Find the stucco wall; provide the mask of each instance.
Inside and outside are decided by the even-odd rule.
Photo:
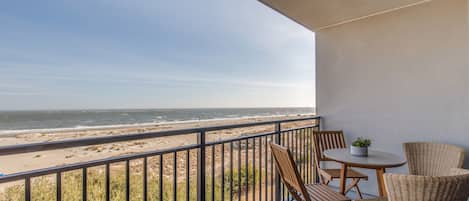
[[[317,103],[318,113],[324,117],[323,129],[344,129],[349,141],[358,136],[370,137],[373,141],[373,148],[403,154],[401,143],[409,141],[429,141],[456,144],[469,149],[469,10],[467,0],[435,0],[429,3],[323,30],[316,33],[317,48]],[[361,185],[367,193],[377,194],[375,176]],[[389,170],[391,172],[407,172],[407,167]],[[375,171],[363,171],[373,176]],[[466,167],[469,167],[469,156],[466,160]]]

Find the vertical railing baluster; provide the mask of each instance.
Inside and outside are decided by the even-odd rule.
[[[284,201],[285,199],[285,195],[286,191],[285,189],[285,185],[282,181],[281,190],[281,196],[282,196],[281,200]],[[281,139],[280,142],[282,143],[279,143],[283,146],[285,146],[286,143],[285,138],[284,132],[282,132],[280,138]]]
[[[301,164],[301,169],[302,169],[301,173],[301,177],[304,181],[305,170],[306,172],[305,166],[306,162],[305,164],[305,157],[304,153],[305,155],[304,149],[305,143],[304,139],[305,140],[303,133],[304,130],[302,128],[300,131],[300,147],[301,159],[300,158],[301,163],[300,166]]]
[[[286,192],[284,193],[288,196],[286,197],[288,201],[290,200],[290,190],[289,192],[286,185],[283,185],[285,189]],[[288,141],[284,140],[287,141],[285,143],[286,145],[284,146],[288,146]],[[286,138],[288,135],[289,134],[285,132]]]
[[[307,155],[306,156],[306,169],[307,167],[306,174],[306,181],[307,183],[311,183],[310,179],[309,178],[309,174],[311,170],[311,166],[310,162],[311,163],[310,159],[311,155],[309,153],[309,144],[310,146],[309,137],[309,128],[308,128],[305,130],[306,134],[306,146],[305,151]]]
[[[197,179],[198,197],[197,201],[205,201],[206,199],[205,193],[206,193],[205,187],[206,181],[206,166],[205,162],[206,152],[205,142],[206,138],[206,132],[203,130],[198,133],[198,145],[200,146],[198,154],[197,163]]]
[[[62,174],[61,172],[57,172],[56,175],[56,201],[61,201],[62,199]]]
[[[163,177],[164,165],[163,154],[160,154],[159,157],[159,201],[163,201],[163,181],[164,183]]]
[[[25,201],[30,201],[31,199],[31,181],[30,177],[26,177],[25,180]]]
[[[147,195],[148,188],[147,183],[147,177],[148,175],[147,170],[148,172],[147,164],[148,160],[146,156],[143,161],[143,200],[146,201],[148,200]]]
[[[126,186],[126,201],[130,201],[130,161],[128,160],[126,160],[125,166],[125,170]]]
[[[224,201],[225,195],[224,197],[225,193],[224,191],[225,185],[225,172],[224,168],[225,164],[224,157],[224,150],[225,144],[221,144],[221,153],[220,151],[221,155],[221,200]]]
[[[274,184],[274,177],[273,160],[272,155],[271,153],[270,156],[270,184],[270,190],[271,198],[270,200],[274,201],[275,198],[274,197],[275,192],[274,192],[276,189],[276,184]],[[270,138],[271,142],[274,142],[274,135],[271,135]],[[272,154],[272,152],[271,148],[270,147],[269,149]]]
[[[313,136],[313,131],[312,127],[309,131],[309,146],[310,164],[311,168],[309,176],[309,182],[312,183],[314,182],[314,174],[315,168],[316,170],[314,163],[315,165],[314,158],[314,153]]]
[[[290,131],[288,136],[292,135],[291,136],[292,141],[293,139],[293,131]],[[290,192],[287,192],[287,200],[289,201],[290,199]],[[293,145],[289,143],[291,142],[288,142],[286,143],[291,145],[289,146],[293,146]]]
[[[298,137],[298,130],[295,130],[295,154],[296,162],[295,160],[297,168],[301,171],[301,169],[299,167],[299,158],[298,147],[299,149],[298,142],[299,142]]]
[[[313,157],[311,153],[312,142],[311,137],[311,132],[309,128],[308,128],[307,132],[308,144],[307,150],[308,154],[308,166],[309,164],[308,181],[310,183],[312,183],[312,174],[313,168],[314,168],[312,163],[313,163],[312,157]]]
[[[307,155],[306,147],[307,149],[306,145],[307,147],[306,134],[305,129],[303,129],[303,170],[304,168],[303,177],[306,182],[307,176],[306,178],[307,172],[308,171],[307,168],[308,168],[307,165],[307,157],[306,153]]]
[[[249,193],[249,166],[248,162],[249,156],[249,141],[247,138],[245,141],[245,169],[246,173],[245,182],[246,182],[245,187],[245,201],[249,200],[248,199]]]
[[[317,163],[316,165],[317,161],[314,161],[314,165],[315,169],[314,167],[315,172],[314,170],[315,183],[319,183],[320,181],[318,170]],[[313,147],[313,152],[315,155],[316,157],[316,147]],[[314,139],[314,130],[313,132],[313,141]],[[314,160],[319,160],[316,158],[314,158]],[[316,128],[319,130],[319,127]]]
[[[83,201],[87,201],[87,169],[86,167],[82,169],[82,199]]]
[[[258,163],[259,167],[259,201],[262,201],[262,148],[263,144],[262,141],[262,137],[259,137],[259,165]]]
[[[299,173],[300,179],[301,177],[302,170],[301,161],[301,130],[296,129],[297,143],[296,141],[297,149],[296,147],[297,152],[296,155],[297,159],[296,163]]]
[[[315,128],[311,128],[309,131],[310,137],[309,135],[310,143],[309,151],[310,157],[310,163],[311,167],[310,174],[310,183],[315,183],[314,173],[316,168],[315,165],[315,159],[313,141],[313,129]]]
[[[187,150],[186,153],[186,201],[190,201],[190,150]]]
[[[302,135],[303,147],[302,145],[303,159],[303,178],[306,182],[307,176],[306,177],[308,169],[307,164],[307,155],[306,155],[307,153],[306,148],[307,144],[306,139],[306,134],[305,129],[302,129],[303,134]]]
[[[293,130],[289,130],[291,131],[286,132],[287,138],[287,143],[286,141],[287,146],[293,154],[295,153],[294,150],[294,143],[292,143],[294,140],[295,135],[294,134],[295,131]],[[290,194],[291,193],[287,192],[287,200],[290,200]]]
[[[211,164],[211,191],[211,200],[214,201],[215,201],[215,169],[215,151],[216,147],[217,146],[213,145],[211,147],[211,159],[212,157]]]
[[[111,196],[110,187],[110,165],[108,162],[105,166],[105,197],[106,201],[110,201],[110,194]]]
[[[303,131],[301,128],[299,131],[299,138],[300,136],[299,143],[299,158],[300,174],[300,178],[304,179],[303,178],[304,168],[303,164],[304,166],[303,149]]]
[[[233,201],[233,142],[230,142],[230,182],[229,186],[230,192],[229,190],[230,196],[230,201]]]
[[[294,134],[294,130],[291,130],[285,133],[289,136],[290,136],[289,142],[285,142],[289,145],[289,149],[293,158],[294,162],[296,160],[295,155],[294,139],[295,135]]]
[[[264,177],[265,183],[264,182],[265,187],[265,200],[267,201],[268,199],[268,186],[269,188],[268,183],[268,136],[266,136],[265,139],[265,154],[264,158],[265,166],[264,165],[265,171],[265,179]]]
[[[252,149],[252,158],[253,176],[252,193],[252,200],[255,201],[256,191],[256,157],[255,159],[256,153],[256,138],[253,138],[252,141],[253,142]]]
[[[275,199],[276,201],[280,201],[281,197],[281,185],[280,176],[278,172],[279,171],[276,171],[275,176],[275,187],[274,185],[275,191]],[[275,142],[276,144],[280,144],[281,142],[281,123],[279,122],[278,121],[275,125]]]
[[[173,157],[173,201],[177,201],[177,152],[174,152]]]
[[[320,182],[319,174],[317,168],[319,167],[316,167],[316,161],[313,162],[315,163],[313,163],[315,167],[314,170],[314,172],[315,182],[318,183]],[[320,131],[321,129],[321,119],[320,117],[316,119],[317,127],[315,130]],[[317,158],[314,159],[317,160]]]
[[[238,144],[238,167],[237,165],[238,171],[238,201],[241,201],[241,189],[242,191],[241,182],[241,147],[242,149],[241,145],[241,141],[239,139]]]
[[[309,131],[309,162],[310,160],[309,164],[311,167],[310,171],[309,172],[309,183],[314,183],[314,168],[315,170],[314,162],[315,164],[314,160],[313,143],[313,130],[312,127]]]
[[[304,131],[304,148],[305,164],[305,182],[309,183],[308,178],[310,166],[309,168],[309,159],[308,148],[309,144],[308,137],[307,128],[305,128]]]

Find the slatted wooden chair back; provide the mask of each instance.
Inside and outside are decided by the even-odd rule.
[[[319,168],[319,162],[322,161],[329,161],[328,159],[324,157],[323,152],[326,150],[331,149],[335,149],[346,148],[346,145],[344,136],[343,131],[339,130],[341,131],[314,131],[313,134],[313,141],[316,157],[316,162]]]
[[[294,161],[290,151],[286,148],[276,144],[270,143],[272,154],[279,173],[284,183],[294,198],[299,201],[311,201],[308,192],[305,187],[303,182],[300,177]]]

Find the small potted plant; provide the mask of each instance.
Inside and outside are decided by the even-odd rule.
[[[364,157],[368,156],[368,148],[371,144],[371,141],[372,140],[359,137],[353,142],[350,151],[352,156],[359,156]]]

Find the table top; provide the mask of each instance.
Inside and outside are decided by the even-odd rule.
[[[381,151],[373,150],[368,150],[368,157],[363,157],[355,156],[351,155],[349,149],[330,149],[332,150],[327,150],[323,152],[325,157],[332,160],[337,162],[346,164],[350,166],[365,168],[389,168],[402,166],[407,163],[404,158],[394,154]]]

